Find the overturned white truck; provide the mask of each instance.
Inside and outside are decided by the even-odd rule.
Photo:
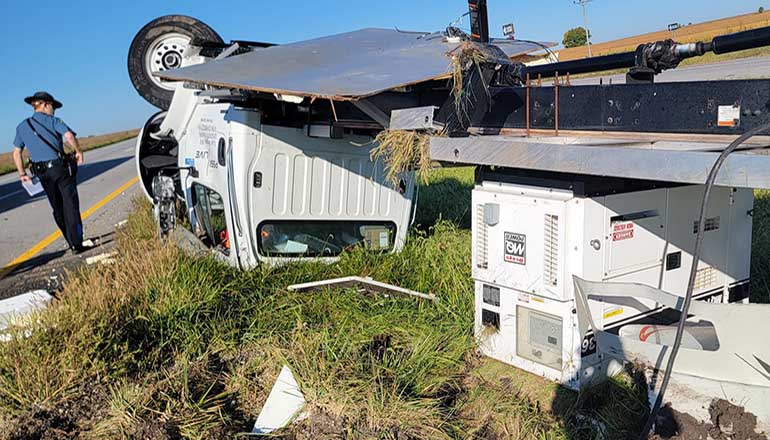
[[[385,178],[384,164],[370,158],[373,137],[383,129],[414,131],[429,139],[431,161],[477,166],[477,183],[473,195],[473,275],[476,281],[476,330],[483,353],[576,390],[600,382],[624,363],[635,363],[649,371],[654,414],[664,401],[705,421],[709,399],[723,398],[756,414],[760,430],[770,431],[770,405],[762,396],[770,395],[770,347],[764,341],[770,306],[748,305],[754,188],[770,188],[770,156],[757,154],[770,140],[753,137],[770,129],[770,80],[655,83],[655,75],[687,58],[710,52],[720,54],[769,44],[770,28],[719,37],[707,43],[679,44],[670,40],[642,45],[632,52],[569,62],[528,66],[511,61],[511,57],[550,47],[547,43],[489,39],[485,1],[470,1],[471,35],[453,27],[431,34],[373,28],[281,46],[243,41],[224,42],[212,29],[189,17],[166,16],[149,23],[133,40],[128,69],[138,92],[163,110],[147,121],[137,145],[137,167],[147,195],[154,200],[162,231],[174,226],[176,200],[183,202],[191,228],[226,261],[241,268],[299,258],[333,258],[351,246],[363,245],[378,251],[396,251],[403,245],[416,201],[414,171],[403,169],[395,182]],[[628,67],[627,84],[572,86],[568,75]],[[692,298],[705,301],[689,308]]]

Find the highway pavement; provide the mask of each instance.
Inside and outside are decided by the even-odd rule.
[[[750,79],[763,78],[770,78],[770,57],[756,57],[725,61],[717,63],[687,66],[663,72],[655,77],[655,82],[670,82],[693,81]],[[586,85],[603,83],[621,84],[625,83],[625,74],[616,74],[577,79],[570,81],[574,85]]]
[[[22,293],[19,289],[51,287],[51,281],[60,282],[65,261],[81,258],[71,255],[53,220],[52,211],[44,193],[29,198],[15,172],[0,177],[0,269],[0,298]],[[104,249],[96,249],[83,255],[88,256],[108,248],[115,230],[115,225],[126,218],[132,207],[132,199],[141,193],[136,177],[134,157],[135,140],[131,139],[109,146],[85,152],[85,162],[80,168],[78,173],[80,204],[84,219],[84,236],[105,245]]]

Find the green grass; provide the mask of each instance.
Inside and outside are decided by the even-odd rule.
[[[472,168],[433,170],[429,185],[421,187],[417,222],[402,253],[382,255],[357,249],[347,253],[335,264],[302,263],[277,268],[264,266],[248,272],[238,272],[210,258],[193,258],[157,241],[148,205],[143,201],[118,235],[118,264],[85,268],[70,275],[58,304],[38,316],[28,339],[21,333],[0,347],[0,438],[54,438],[78,435],[83,438],[229,438],[250,430],[282,365],[289,364],[305,393],[311,418],[293,426],[284,434],[289,438],[477,439],[488,438],[533,439],[593,439],[603,430],[606,439],[625,438],[638,430],[646,415],[644,392],[625,374],[590,392],[579,396],[545,380],[476,355],[473,333],[473,287],[470,270],[469,196],[474,183]],[[435,302],[409,297],[368,296],[346,289],[299,294],[285,290],[288,284],[358,274],[438,296]],[[754,220],[767,219],[770,197],[760,193]],[[754,234],[760,248],[767,250],[770,237]],[[766,273],[767,261],[755,265],[755,274]]]

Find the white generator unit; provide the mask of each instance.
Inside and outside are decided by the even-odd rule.
[[[704,187],[574,175],[555,180],[555,174],[496,172],[481,167],[473,194],[473,275],[475,282],[475,322],[481,350],[485,355],[555,381],[576,390],[614,374],[621,363],[601,358],[592,333],[580,334],[572,276],[599,282],[638,283],[683,296],[687,287],[697,229],[697,223]],[[694,298],[718,303],[748,301],[752,227],[753,190],[715,187],[709,204],[705,238],[696,278]],[[679,315],[648,299],[635,299],[627,306],[592,301],[592,315],[599,318],[605,331],[622,332],[624,327],[640,333],[638,338],[645,340],[651,336],[637,330],[640,324],[669,324],[676,321]]]

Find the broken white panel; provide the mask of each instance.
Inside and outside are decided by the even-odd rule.
[[[23,324],[26,317],[32,312],[44,309],[54,297],[44,290],[36,290],[2,300],[0,300],[0,341],[6,341],[11,338],[5,331],[10,327]]]
[[[106,264],[111,264],[116,262],[115,258],[114,258],[117,254],[117,252],[112,252],[108,253],[104,253],[90,257],[86,258],[86,265],[92,265],[97,263]]]
[[[378,292],[385,294],[392,293],[404,294],[430,300],[435,300],[436,296],[432,294],[427,294],[376,281],[369,277],[350,276],[348,277],[338,278],[314,282],[305,283],[288,286],[288,290],[293,291],[308,291],[317,290],[322,288],[341,287],[345,288],[350,287],[359,286],[366,290]]]
[[[273,432],[286,426],[292,422],[306,418],[306,415],[302,411],[306,402],[297,382],[288,366],[284,365],[255,423],[252,434],[268,434]]]

